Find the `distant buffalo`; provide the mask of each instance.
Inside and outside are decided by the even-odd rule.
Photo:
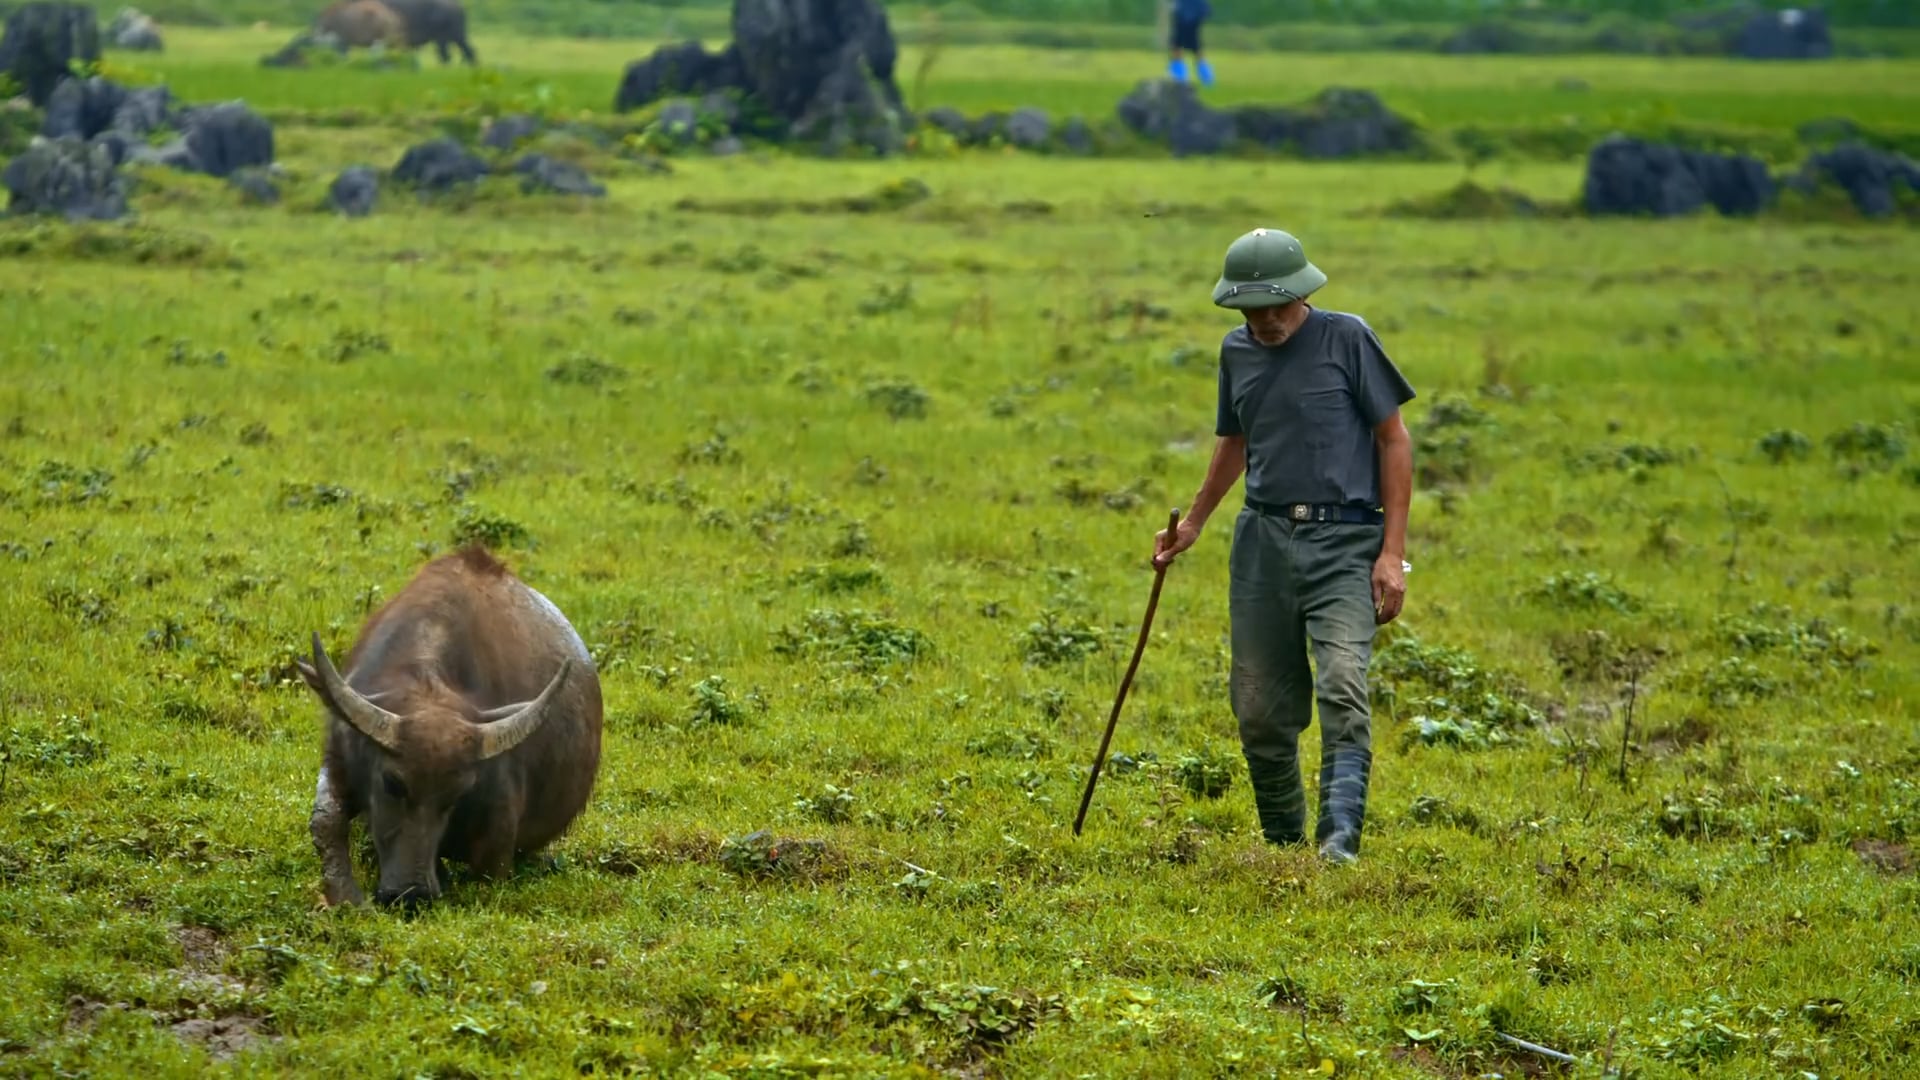
[[[392,48],[405,48],[408,42],[403,20],[393,8],[380,0],[343,0],[326,8],[314,22],[315,35],[328,35],[342,48],[367,48],[383,43]]]
[[[503,878],[518,857],[530,856],[560,836],[588,803],[600,762],[603,706],[600,681],[590,653],[563,613],[480,546],[472,546],[432,561],[366,622],[339,673],[314,633],[311,663],[296,661],[301,676],[326,708],[326,739],[310,822],[328,905],[365,903],[365,895],[354,879],[349,846],[350,821],[365,814],[378,862],[377,902],[410,906],[431,902],[442,894],[441,859],[466,863],[480,878]]]
[[[409,46],[416,48],[428,44],[434,44],[440,61],[450,63],[449,45],[458,48],[467,64],[477,64],[476,55],[467,38],[467,13],[459,0],[384,0],[399,15],[405,26]]]

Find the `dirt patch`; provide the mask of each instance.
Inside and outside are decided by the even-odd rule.
[[[91,1031],[100,1016],[111,1011],[123,1011],[132,1007],[125,1003],[110,1003],[75,995],[67,1001],[67,1016],[64,1024],[65,1030],[71,1033],[83,1033]]]
[[[1914,856],[1909,846],[1868,838],[1853,841],[1851,848],[1862,860],[1881,872],[1892,875],[1901,875],[1913,873],[1915,866]]]
[[[267,1033],[262,1019],[237,1013],[213,1019],[188,1019],[174,1023],[171,1028],[174,1034],[185,1043],[200,1044],[214,1060],[223,1060],[245,1051],[260,1041],[273,1041],[279,1037]]]
[[[1648,736],[1646,747],[1649,753],[1661,756],[1670,756],[1688,749],[1704,745],[1712,738],[1713,728],[1696,717],[1689,715],[1677,723],[1655,731]]]
[[[203,1047],[214,1060],[224,1060],[242,1052],[261,1042],[277,1041],[279,1036],[271,1033],[268,1020],[240,1011],[229,1012],[212,1018],[189,1016],[136,1007],[126,1002],[107,1002],[76,995],[68,1000],[65,1029],[69,1034],[84,1035],[91,1032],[101,1016],[111,1012],[133,1011],[149,1018],[157,1025],[167,1026],[182,1042]]]
[[[226,943],[217,932],[204,927],[181,926],[174,929],[173,936],[182,949],[185,965],[189,968],[200,971],[216,970],[227,953]]]

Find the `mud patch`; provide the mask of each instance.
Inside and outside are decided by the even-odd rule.
[[[1905,845],[1868,838],[1854,840],[1850,847],[1861,859],[1878,871],[1891,875],[1913,874],[1915,864],[1914,856],[1910,848]]]
[[[213,1019],[196,1018],[179,1021],[170,1026],[173,1034],[189,1045],[199,1044],[215,1061],[227,1059],[245,1051],[261,1041],[275,1041],[279,1037],[269,1033],[261,1019],[247,1015],[235,1013]]]
[[[182,949],[185,966],[191,969],[202,972],[217,969],[228,952],[225,942],[217,932],[204,927],[180,926],[173,929],[173,936]]]
[[[211,1018],[158,1011],[123,1002],[106,1002],[77,995],[68,1000],[64,1030],[71,1035],[87,1036],[103,1015],[115,1012],[135,1012],[167,1028],[184,1043],[201,1047],[216,1061],[230,1058],[260,1043],[277,1041],[281,1037],[271,1032],[269,1020],[237,1009]]]

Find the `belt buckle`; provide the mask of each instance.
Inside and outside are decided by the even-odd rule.
[[[1302,521],[1309,520],[1311,513],[1311,507],[1306,504],[1296,504],[1291,508],[1292,516],[1295,520]]]

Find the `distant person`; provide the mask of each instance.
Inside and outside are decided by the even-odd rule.
[[[1197,78],[1202,85],[1211,86],[1214,80],[1211,66],[1202,56],[1201,25],[1211,16],[1210,0],[1173,0],[1171,44],[1169,70],[1170,77],[1176,82],[1185,82],[1187,78],[1187,65],[1182,53],[1192,53]]]

